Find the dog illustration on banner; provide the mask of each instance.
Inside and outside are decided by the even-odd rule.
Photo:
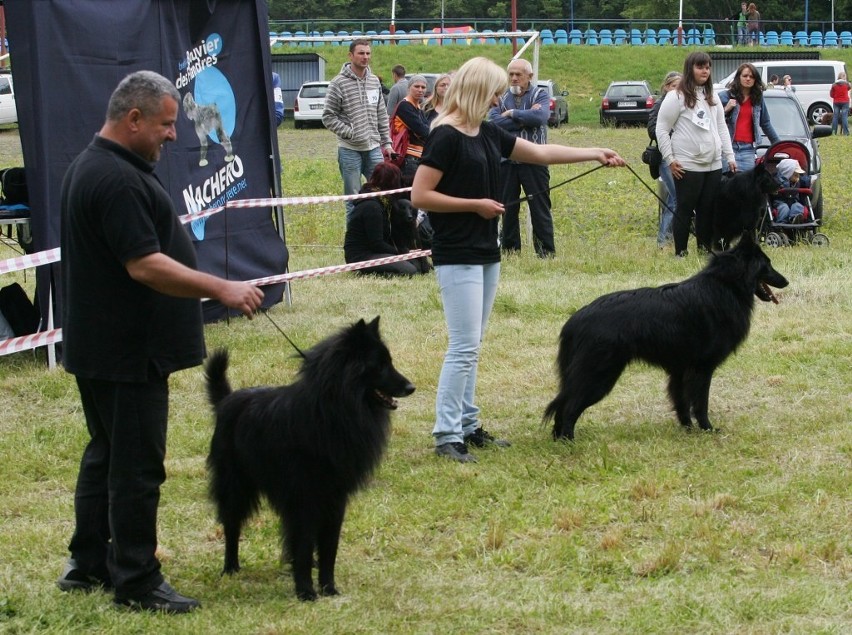
[[[207,157],[208,139],[214,134],[226,152],[225,161],[230,163],[234,158],[233,148],[229,137],[224,128],[221,114],[217,103],[205,104],[198,104],[190,92],[183,97],[183,106],[185,114],[193,123],[200,145],[199,167],[208,165]]]

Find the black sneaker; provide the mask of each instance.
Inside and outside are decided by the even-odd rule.
[[[120,598],[116,596],[114,603],[120,606],[126,606],[133,610],[159,611],[176,614],[189,612],[200,607],[200,601],[180,595],[164,580],[159,586],[145,594],[137,597]]]
[[[436,446],[435,451],[436,455],[445,457],[462,463],[473,462],[478,462],[474,455],[470,454],[466,445],[460,442],[452,442]]]
[[[471,445],[478,448],[483,448],[489,445],[494,445],[498,447],[510,447],[511,443],[506,440],[496,438],[481,427],[479,427],[471,434],[464,437],[464,445]]]
[[[72,558],[67,561],[63,572],[56,583],[58,588],[64,592],[70,592],[74,591],[89,592],[96,590],[107,590],[112,588],[112,583],[109,577],[102,577],[88,574],[81,570],[78,566],[75,560]]]

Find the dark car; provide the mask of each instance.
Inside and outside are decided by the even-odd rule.
[[[819,154],[819,145],[816,139],[823,137],[831,136],[831,125],[817,125],[809,127],[807,117],[797,97],[779,89],[770,89],[763,92],[765,104],[773,127],[781,140],[791,140],[798,141],[805,145],[810,155],[809,173],[811,180],[811,188],[813,192],[811,196],[815,218],[819,219],[823,218],[823,199],[821,175],[821,158]],[[770,141],[762,132],[756,144],[758,157],[762,156],[771,145]]]
[[[569,117],[569,109],[567,100],[568,90],[560,90],[554,80],[538,80],[537,87],[545,89],[548,93],[550,100],[550,115],[548,121],[548,126],[557,128],[563,123],[568,123]]]
[[[655,103],[656,98],[647,81],[617,81],[611,83],[602,98],[600,110],[600,121],[601,125],[625,123],[647,124],[650,112]]]

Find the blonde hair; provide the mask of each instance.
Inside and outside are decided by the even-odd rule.
[[[475,57],[466,62],[453,77],[445,97],[445,109],[432,124],[432,128],[448,123],[447,119],[451,119],[453,123],[463,126],[468,125],[479,125],[485,118],[496,95],[501,95],[507,89],[508,81],[506,71],[489,59],[482,57]]]
[[[423,105],[422,109],[426,112],[429,112],[436,109],[436,107],[443,107],[446,102],[446,92],[443,98],[438,95],[437,91],[437,87],[443,80],[449,80],[448,88],[452,82],[450,73],[446,73],[441,75],[436,79],[432,93]]]

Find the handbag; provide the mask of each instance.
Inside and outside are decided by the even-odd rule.
[[[659,169],[663,159],[662,154],[657,145],[656,140],[653,140],[646,148],[643,152],[641,158],[642,162],[649,166],[650,173],[653,179],[658,179],[660,175],[660,171]]]

